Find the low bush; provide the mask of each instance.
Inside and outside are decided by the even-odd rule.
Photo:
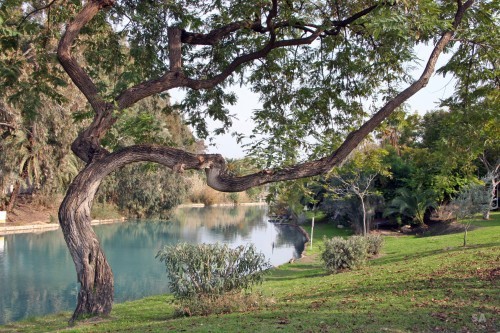
[[[366,238],[367,246],[367,254],[370,255],[375,255],[379,254],[381,249],[383,245],[383,240],[382,236],[370,234],[365,237]]]
[[[366,262],[368,245],[366,239],[361,236],[353,236],[346,239],[339,237],[334,237],[331,239],[324,239],[324,249],[321,256],[327,270],[333,273],[348,269],[354,269],[360,267]]]
[[[262,282],[265,273],[271,266],[262,253],[257,253],[253,245],[241,246],[231,250],[227,245],[215,244],[193,244],[181,243],[174,246],[166,246],[158,252],[157,257],[160,261],[165,263],[168,277],[170,290],[180,302],[181,308],[178,312],[189,315],[196,314],[222,313],[234,311],[238,304],[243,305],[243,309],[247,309],[250,298],[246,295],[242,295],[242,290],[247,290],[254,285]],[[237,298],[241,302],[236,302]]]

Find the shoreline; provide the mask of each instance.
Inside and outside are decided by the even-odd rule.
[[[0,224],[0,236],[12,235],[13,234],[33,233],[37,233],[56,230],[60,228],[59,223],[55,223],[38,221],[33,222],[20,225],[12,225],[10,226],[5,223]],[[267,205],[267,202],[252,202],[248,203],[243,203],[235,204],[229,203],[219,204],[208,206],[203,205],[205,204],[183,204],[179,205],[174,209],[183,208],[191,208],[214,207],[246,206],[256,206]],[[91,225],[95,225],[117,223],[121,223],[127,221],[128,218],[122,217],[117,219],[108,219],[98,220],[96,219],[91,221]]]
[[[33,233],[43,232],[56,230],[60,228],[59,223],[46,223],[38,221],[31,224],[11,226],[0,226],[0,236],[10,235],[14,234]],[[92,220],[91,225],[109,224],[125,222],[126,218],[123,217],[118,219],[114,219]]]
[[[237,204],[231,203],[223,203],[211,205],[208,206],[202,203],[198,203],[182,204],[178,205],[175,209],[180,208],[192,208],[213,207],[230,207],[235,206],[233,207],[242,206],[265,206],[269,205],[265,202],[247,202],[243,203],[235,203]]]

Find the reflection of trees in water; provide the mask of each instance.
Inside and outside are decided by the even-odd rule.
[[[123,223],[110,224],[97,226],[95,229],[101,244],[105,247],[109,244],[116,244],[117,241],[119,244],[135,246],[138,244],[142,244],[141,246],[155,247],[178,238],[180,230],[174,223],[167,221],[149,221],[140,220],[136,221],[130,221]]]
[[[245,237],[249,235],[254,228],[260,225],[265,225],[264,217],[267,211],[266,207],[258,206],[230,206],[226,207],[201,207],[181,208],[176,210],[173,220],[173,222],[178,224],[184,230],[196,230],[203,226],[215,234],[223,236],[224,241],[234,240],[238,236]]]
[[[275,242],[275,246],[278,247],[294,246],[294,258],[300,258],[305,246],[306,238],[301,232],[299,232],[296,226],[288,225],[275,225],[276,231],[277,229],[277,234]]]
[[[45,289],[36,288],[36,285],[23,285],[22,288],[8,294],[2,293],[0,300],[0,323],[8,322],[33,315],[35,313],[40,315],[58,312],[62,309],[71,309],[76,305],[76,301],[78,289],[76,282],[72,284],[66,284],[57,288],[43,288]]]
[[[75,306],[77,290],[76,275],[72,266],[71,260],[60,231],[53,231],[40,234],[9,235],[4,237],[4,251],[0,255],[0,322],[12,321],[35,313],[44,314],[71,308]]]
[[[244,237],[248,236],[255,227],[263,226],[267,223],[264,218],[267,211],[266,207],[252,206],[233,206],[229,207],[206,207],[198,208],[194,207],[177,209],[171,221],[131,221],[122,223],[103,225],[94,228],[104,248],[111,244],[133,245],[140,244],[144,246],[156,247],[162,244],[176,242],[180,237],[184,241],[197,241],[201,226],[212,232],[221,236],[226,240],[234,239],[238,235]]]

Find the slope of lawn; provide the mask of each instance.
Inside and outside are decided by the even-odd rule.
[[[254,292],[260,291],[269,301],[259,309],[251,312],[199,317],[173,318],[172,296],[157,296],[116,305],[110,317],[79,322],[75,327],[67,327],[68,313],[36,318],[0,327],[0,332],[160,332],[168,331],[183,332],[499,332],[500,326],[500,213],[494,213],[491,221],[473,221],[478,228],[469,232],[467,248],[462,247],[463,233],[438,236],[421,237],[413,236],[386,236],[382,256],[370,261],[367,267],[356,271],[327,275],[317,258],[320,251],[322,237],[337,234],[347,235],[348,231],[335,229],[330,225],[317,223],[314,232],[313,250],[308,249],[304,260],[283,266],[273,270],[263,285],[255,288]]]

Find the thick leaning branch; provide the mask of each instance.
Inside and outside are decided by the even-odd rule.
[[[225,169],[215,166],[206,170],[208,185],[217,190],[228,192],[242,191],[252,187],[268,183],[314,176],[326,173],[345,159],[350,152],[371,132],[398,107],[421,89],[426,86],[430,78],[434,71],[436,63],[445,46],[449,43],[456,29],[462,20],[466,10],[473,4],[474,0],[469,0],[458,8],[453,23],[453,29],[443,33],[441,37],[435,46],[419,79],[412,84],[400,93],[383,107],[356,131],[351,133],[337,150],[331,155],[321,159],[282,169],[270,170],[241,177],[234,177],[228,174]]]
[[[419,79],[400,93],[383,107],[363,125],[356,131],[351,133],[340,147],[331,155],[318,160],[308,162],[282,169],[264,170],[257,173],[239,177],[233,176],[228,172],[224,159],[220,155],[192,154],[173,148],[149,146],[132,146],[112,154],[105,158],[103,162],[109,159],[108,163],[128,163],[140,161],[147,161],[156,162],[177,170],[192,169],[205,169],[207,176],[207,184],[217,190],[227,192],[237,192],[268,183],[314,176],[326,173],[345,159],[350,152],[371,132],[398,107],[409,98],[426,86],[435,68],[436,63],[445,46],[450,42],[455,30],[461,22],[466,10],[471,6],[474,1],[470,0],[458,8],[453,24],[453,30],[444,32],[435,46]]]

